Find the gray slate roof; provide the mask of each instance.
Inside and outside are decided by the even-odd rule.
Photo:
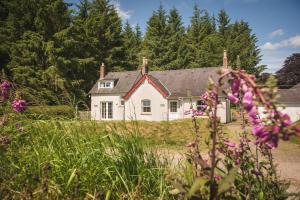
[[[279,89],[278,92],[280,96],[279,98],[279,102],[282,103],[300,103],[300,88],[299,86],[295,87],[295,85],[293,88],[287,89]]]
[[[187,97],[187,90],[190,90],[192,96],[198,96],[202,94],[206,90],[208,83],[209,76],[215,81],[219,78],[218,71],[222,68],[218,67],[210,67],[208,68],[204,68],[184,69],[178,70],[156,71],[150,71],[149,75],[153,77],[167,89],[170,93],[170,97]],[[114,88],[110,89],[98,89],[98,82],[101,80],[98,80],[89,93],[92,94],[117,94],[124,95],[141,76],[140,70],[136,71],[116,72],[110,72],[106,75],[104,79],[109,80],[109,79],[118,80]]]

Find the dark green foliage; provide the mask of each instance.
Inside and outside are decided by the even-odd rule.
[[[69,5],[62,0],[0,0],[0,67],[1,77],[5,77],[12,81],[28,102],[33,105],[44,104],[75,104],[80,101],[86,101],[88,92],[98,78],[99,65],[104,62],[106,66],[106,71],[116,71],[135,70],[139,68],[143,57],[148,57],[151,70],[162,70],[218,66],[222,66],[222,51],[227,48],[228,53],[229,65],[236,69],[238,54],[240,58],[240,66],[248,71],[257,75],[263,70],[265,66],[256,66],[260,59],[260,52],[256,45],[257,39],[246,22],[242,21],[231,23],[230,19],[224,10],[220,11],[216,18],[195,5],[189,26],[185,29],[180,13],[174,7],[167,13],[161,4],[148,20],[144,38],[138,24],[133,29],[127,21],[122,28],[122,22],[115,8],[110,0],[79,0],[76,10],[70,9]]]
[[[125,24],[125,25],[124,29],[122,33],[123,40],[124,54],[125,54],[124,63],[126,70],[136,70],[138,67],[142,59],[141,57],[141,53],[140,53],[142,49],[141,46],[142,42],[142,38],[140,28],[137,24],[134,31],[128,21]]]
[[[161,4],[158,10],[153,12],[153,14],[150,18],[147,23],[147,29],[145,35],[143,48],[143,52],[145,56],[149,59],[149,67],[153,70],[163,70],[166,64],[168,64],[168,60],[166,55],[165,52],[167,52],[167,39],[169,38],[167,26],[167,19],[166,12],[163,7]]]
[[[278,79],[278,83],[279,87],[284,88],[288,88],[292,87],[300,82],[300,53],[295,53],[288,57],[287,57],[282,68],[278,71],[277,70],[276,75]]]
[[[75,115],[75,111],[74,108],[71,107],[66,105],[52,106],[48,106],[42,105],[44,106],[29,106],[26,110],[24,114],[26,119],[44,119],[42,120],[58,118],[67,119],[73,119]]]

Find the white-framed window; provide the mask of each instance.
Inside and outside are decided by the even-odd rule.
[[[147,99],[145,99],[141,101],[142,107],[142,112],[145,113],[150,113],[151,111],[151,101]]]
[[[206,108],[205,102],[203,100],[198,100],[197,103],[196,107],[197,105],[197,110],[200,111],[204,112]]]
[[[176,101],[170,101],[170,112],[176,113],[178,108],[178,102]]]
[[[104,119],[112,119],[113,117],[113,103],[111,102],[100,102],[100,108],[101,118]]]
[[[114,86],[114,82],[112,81],[102,81],[100,82],[99,83],[99,88],[113,88]]]

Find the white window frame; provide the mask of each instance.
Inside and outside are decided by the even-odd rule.
[[[113,88],[114,86],[114,81],[103,81],[99,82],[99,88]]]
[[[142,101],[141,99],[141,109],[142,113],[146,114],[150,114],[151,112],[151,100],[147,99],[143,99]],[[146,106],[145,107],[144,102],[149,102],[149,107],[148,105]],[[149,108],[149,111],[145,111],[144,108]]]
[[[100,104],[100,113],[101,119],[106,120],[114,119],[113,118],[113,102],[111,101],[101,101]],[[106,112],[103,112],[104,111]]]
[[[173,100],[169,102],[169,109],[170,113],[177,113],[178,111],[178,101],[177,100]],[[176,111],[175,111],[171,109],[175,107],[172,107],[172,103],[176,103]]]

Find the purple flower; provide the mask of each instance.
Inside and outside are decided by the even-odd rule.
[[[243,83],[242,88],[243,93],[249,92],[248,91],[249,89],[247,85],[245,83],[244,85]]]
[[[262,135],[265,131],[264,130],[265,127],[262,125],[256,125],[258,126],[254,126],[252,130],[253,135],[258,136]]]
[[[230,101],[230,102],[235,104],[238,103],[239,99],[234,95],[232,93],[228,93],[227,96]]]
[[[252,92],[249,91],[245,93],[243,99],[243,103],[245,110],[249,112],[252,108],[253,106],[253,96]]]
[[[269,149],[273,149],[277,147],[278,145],[279,138],[275,136],[272,136],[271,140],[270,140],[265,144],[267,145]]]
[[[283,119],[283,124],[284,126],[288,126],[292,124],[292,122],[290,118],[287,114],[283,114],[282,116],[281,114],[282,121]]]
[[[255,106],[253,106],[249,112],[250,113],[248,113],[251,118],[253,119],[257,119],[258,112],[257,111],[257,107]]]
[[[219,175],[215,175],[214,177],[216,181],[219,181],[223,178]]]
[[[276,125],[275,124],[272,128],[272,132],[276,134],[280,132],[280,127]]]
[[[1,91],[1,95],[3,99],[4,100],[6,100],[7,99],[9,95],[9,91],[11,87],[11,85],[8,81],[4,80],[0,85]]]
[[[229,141],[225,141],[224,144],[229,147],[235,147],[237,145],[234,143]]]
[[[238,160],[235,160],[235,164],[238,165],[240,164],[240,159],[236,159]]]
[[[240,79],[234,78],[236,79],[232,80],[231,85],[231,90],[233,94],[237,95],[239,91],[240,83]]]
[[[17,112],[23,112],[26,108],[26,104],[25,100],[18,99],[14,99],[12,103],[12,105],[13,109]]]
[[[289,140],[289,134],[284,134],[283,136],[283,140],[285,140],[285,141]]]

